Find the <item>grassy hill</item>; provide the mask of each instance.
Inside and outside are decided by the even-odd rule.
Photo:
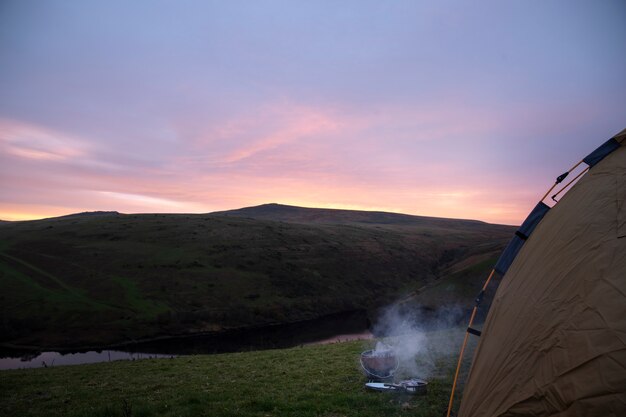
[[[430,228],[452,228],[456,227],[466,229],[473,228],[487,230],[492,226],[496,229],[500,229],[500,225],[491,225],[482,221],[428,217],[387,212],[334,209],[310,208],[270,203],[270,204],[212,213],[214,215],[249,218],[260,220],[266,220],[296,223],[356,224],[368,225],[395,225],[422,226]]]
[[[500,251],[514,230],[510,227],[471,221],[430,218],[389,213],[299,208],[278,204],[203,215],[156,214],[126,215],[113,212],[86,213],[36,221],[0,223],[0,343],[7,345],[42,347],[100,346],[146,338],[294,322],[357,309],[372,310],[394,299],[423,288],[430,288],[456,267],[469,269]]]

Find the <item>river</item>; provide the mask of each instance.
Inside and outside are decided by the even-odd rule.
[[[167,358],[181,355],[222,353],[282,348],[313,344],[324,344],[351,340],[368,339],[373,337],[369,330],[369,322],[366,311],[359,310],[335,314],[312,320],[250,329],[233,330],[225,332],[164,338],[145,342],[124,344],[115,347],[74,352],[70,351],[19,352],[3,351],[0,355],[0,370],[59,366],[123,360],[136,360],[154,358]]]

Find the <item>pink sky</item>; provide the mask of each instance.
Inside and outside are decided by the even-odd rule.
[[[625,8],[621,2],[564,2],[507,6],[491,1],[473,9],[437,3],[387,5],[365,1],[332,6],[323,1],[296,6],[267,0],[262,5],[192,2],[183,5],[113,2],[51,1],[37,7],[18,1],[9,1],[0,15],[0,124],[0,220],[26,220],[92,210],[115,210],[127,213],[160,212],[204,213],[272,202],[304,206],[374,210],[519,224],[558,174],[626,126],[626,60],[616,39],[626,39]]]

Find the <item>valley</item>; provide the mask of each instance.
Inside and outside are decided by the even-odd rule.
[[[0,223],[0,342],[3,347],[30,349],[74,349],[117,345],[202,334],[217,334],[299,322],[352,311],[367,311],[373,321],[379,308],[410,295],[427,309],[458,304],[464,308],[473,302],[473,288],[480,284],[515,228],[467,220],[443,219],[388,213],[304,208],[271,204],[243,209],[209,214],[121,214],[114,212],[94,212],[34,221]]]

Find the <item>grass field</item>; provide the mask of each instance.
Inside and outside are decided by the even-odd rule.
[[[437,370],[429,376],[428,395],[412,396],[367,391],[364,387],[365,379],[359,367],[358,358],[361,351],[370,348],[372,341],[360,341],[265,351],[118,362],[24,370],[0,371],[0,416],[138,416],[255,416],[325,416],[329,417],[352,416],[424,416],[441,417],[446,410],[457,347],[463,334],[462,329],[428,333],[429,351],[417,359],[434,362]],[[437,346],[444,341],[450,346],[451,339],[455,348],[437,353]]]

